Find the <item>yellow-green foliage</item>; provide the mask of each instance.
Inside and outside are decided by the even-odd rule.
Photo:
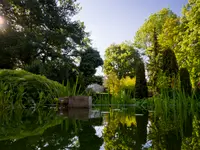
[[[124,78],[121,79],[121,80],[117,78],[117,75],[113,73],[112,73],[108,75],[107,78],[104,83],[105,85],[105,87],[107,87],[110,93],[114,95],[118,95],[121,91],[126,90],[130,91],[134,91],[135,85],[136,78],[135,80],[135,78],[131,78],[128,76]]]
[[[116,74],[112,73],[108,75],[107,78],[104,83],[105,85],[105,87],[107,87],[110,93],[113,94],[117,94],[120,90],[120,81],[117,77]]]
[[[124,78],[123,77],[120,81],[121,87],[121,89],[131,90],[134,90],[136,81],[136,78],[131,78],[128,76]]]

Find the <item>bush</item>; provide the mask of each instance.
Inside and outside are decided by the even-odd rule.
[[[124,77],[126,78],[123,78],[120,80],[121,88],[122,91],[125,91],[126,94],[131,95],[131,97],[134,97],[135,88],[136,78],[132,78],[128,76]]]
[[[11,102],[13,106],[15,104],[20,101],[22,101],[19,103],[25,106],[29,105],[33,105],[41,103],[43,104],[48,103],[52,103],[54,99],[60,96],[65,87],[57,82],[53,81],[50,80],[43,76],[37,75],[27,72],[23,70],[0,70],[0,84],[1,88],[0,91],[0,95],[1,105],[10,104]]]
[[[133,98],[134,93],[135,83],[136,79],[134,78],[130,78],[132,77],[126,76],[126,77],[121,79],[121,80],[117,78],[117,74],[116,76],[113,72],[113,74],[108,75],[106,80],[105,81],[105,86],[109,91],[112,94],[116,96],[117,95],[119,95],[119,93],[124,92],[127,94],[132,96]]]

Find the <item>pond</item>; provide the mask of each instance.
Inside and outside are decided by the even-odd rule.
[[[90,110],[86,109],[72,109],[55,111],[55,108],[47,109],[40,109],[36,110],[32,109],[16,110],[5,110],[0,112],[0,149],[3,150],[70,150],[76,149],[77,150],[105,150],[143,150],[149,149],[160,150],[165,150],[200,149],[200,122],[198,116],[184,115],[185,119],[181,120],[176,118],[172,115],[167,118],[157,115],[153,112],[133,107],[126,107],[118,109],[114,108],[105,107],[103,108],[94,108]]]

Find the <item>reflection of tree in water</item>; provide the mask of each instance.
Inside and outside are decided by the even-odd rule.
[[[95,136],[96,132],[95,129],[91,126],[93,125],[87,122],[81,122],[81,128],[78,133],[79,140],[80,146],[79,150],[99,150],[101,146],[103,143],[103,139],[101,138],[96,135]]]
[[[200,148],[200,119],[199,121],[200,117],[199,119],[196,115],[193,119],[192,124],[193,125],[192,136],[187,136],[183,138],[182,147],[183,150],[191,150],[189,149],[195,150],[199,150]]]
[[[137,128],[137,137],[138,135],[136,142],[136,150],[140,150],[142,148],[142,144],[145,144],[147,139],[147,132],[148,116],[148,112],[143,111],[142,114],[143,112],[144,116],[136,116]]]
[[[11,122],[12,124],[7,123],[6,125],[12,127],[8,128],[2,125],[1,131],[8,129],[10,129],[13,131],[7,131],[11,139],[11,132],[15,138],[19,132],[21,132],[28,135],[22,136],[25,138],[19,138],[18,140],[8,140],[0,141],[0,149],[3,150],[32,150],[36,149],[45,150],[56,150],[60,149],[60,150],[68,148],[69,149],[78,149],[80,146],[80,149],[89,149],[91,146],[91,149],[99,149],[103,143],[102,139],[95,135],[95,129],[92,127],[93,123],[96,124],[96,122],[88,121],[84,121],[84,122],[76,120],[70,119],[66,119],[60,118],[59,120],[53,120],[52,116],[56,119],[56,117],[54,113],[50,115],[50,118],[44,116],[42,117],[37,114],[30,114],[31,115],[37,115],[32,117],[26,114],[27,118],[20,116],[14,116],[20,118],[15,122]],[[39,130],[48,123],[52,121],[52,119],[54,123],[46,128],[42,131]],[[35,126],[34,130],[37,134],[37,129],[40,131],[37,135],[28,130],[33,128],[31,125]],[[26,123],[21,127],[20,122]],[[13,132],[14,126],[17,131],[18,132]],[[97,123],[102,122],[102,119],[97,121]]]
[[[174,117],[175,118],[172,114],[166,118],[164,120],[163,116],[157,116],[156,119],[152,119],[151,122],[151,126],[150,131],[149,138],[153,140],[153,148],[156,150],[160,150],[164,149],[169,150],[179,150],[183,149],[183,142],[186,137],[190,137],[192,136],[193,128],[192,124],[193,120],[192,114],[188,113],[185,116],[180,117],[183,119],[177,118],[175,121]]]
[[[37,149],[39,148],[42,150],[53,150],[64,149],[69,146],[68,145],[72,144],[72,143],[71,139],[76,136],[73,125],[69,125],[68,130],[66,130],[62,129],[61,125],[57,125],[49,128],[41,135],[31,136],[25,137],[27,138],[20,139],[14,142],[8,141],[5,142],[3,141],[0,142],[0,146],[3,150],[3,148],[6,150],[14,150],[12,149],[20,150],[24,149],[29,150]]]
[[[140,150],[143,143],[144,144],[146,141],[147,133],[147,129],[148,115],[140,116],[134,117],[136,116],[131,116],[127,114],[114,113],[110,118],[109,122],[108,120],[108,125],[105,127],[104,132],[105,149],[110,150],[131,150],[133,149]]]

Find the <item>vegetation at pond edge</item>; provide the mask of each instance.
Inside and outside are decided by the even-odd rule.
[[[0,99],[1,99],[0,103],[0,107],[7,108],[13,108],[15,107],[22,108],[34,106],[36,107],[43,106],[47,104],[55,104],[57,100],[56,100],[58,97],[65,96],[80,94],[77,87],[74,85],[78,84],[74,84],[73,86],[68,83],[66,86],[54,81],[48,79],[44,76],[38,75],[33,74],[23,70],[0,70]]]
[[[73,18],[79,13],[80,8],[79,3],[75,0],[64,0],[58,2],[54,0],[44,1],[19,1],[11,0],[2,2],[0,9],[1,15],[1,19],[4,19],[4,24],[0,29],[0,41],[1,45],[0,50],[0,107],[7,108],[21,107],[21,108],[33,106],[37,107],[56,103],[58,97],[65,96],[87,94],[92,94],[95,104],[135,104],[143,107],[154,108],[166,106],[165,102],[169,103],[170,107],[173,100],[168,100],[183,98],[188,99],[193,98],[197,104],[200,93],[199,81],[200,83],[200,57],[198,53],[199,45],[199,34],[197,29],[200,27],[198,23],[198,17],[200,2],[197,0],[190,0],[183,8],[182,16],[176,15],[173,11],[168,8],[164,8],[150,16],[138,30],[135,35],[133,42],[129,41],[125,41],[120,44],[112,43],[105,51],[105,60],[102,59],[99,52],[92,45],[92,41],[88,32],[86,31],[84,23]],[[97,83],[105,87],[104,93],[87,93],[87,87],[93,83]],[[103,66],[104,76],[96,76],[96,68]],[[160,99],[161,103],[157,103],[158,99]]]
[[[133,40],[116,43],[107,43],[111,38],[103,32],[107,27],[114,28],[122,23],[126,24],[129,22],[119,19],[125,11],[121,11],[117,16],[118,23],[110,20],[109,16],[103,16],[107,22],[102,21],[105,26],[91,22],[90,26],[98,29],[99,38],[90,33],[85,23],[77,19],[85,15],[77,16],[81,10],[81,4],[86,5],[83,1],[74,0],[1,0],[0,5],[0,149],[65,149],[96,150],[100,149],[127,150],[131,149],[180,150],[200,149],[200,39],[200,0],[189,0],[182,9],[182,14],[179,16],[169,8],[164,8],[150,15],[136,32]],[[92,109],[69,108],[74,102],[79,102],[83,104],[83,99],[77,99],[72,96],[81,96],[88,100],[88,96],[92,96]],[[120,30],[106,33],[117,37],[116,42],[121,40]],[[129,4],[128,8],[135,11],[129,3],[120,1],[122,8]],[[94,47],[98,39],[101,44],[98,49]],[[104,58],[99,51],[103,46],[105,53]],[[92,21],[101,21],[102,17],[97,17],[92,13],[97,19]],[[115,22],[114,26],[108,26],[111,22]],[[124,24],[121,29],[126,34]],[[119,3],[113,0],[108,3]],[[90,37],[95,37],[94,42]],[[151,6],[155,6],[151,0]],[[89,107],[91,103],[87,101]],[[100,39],[103,34],[104,38]]]

